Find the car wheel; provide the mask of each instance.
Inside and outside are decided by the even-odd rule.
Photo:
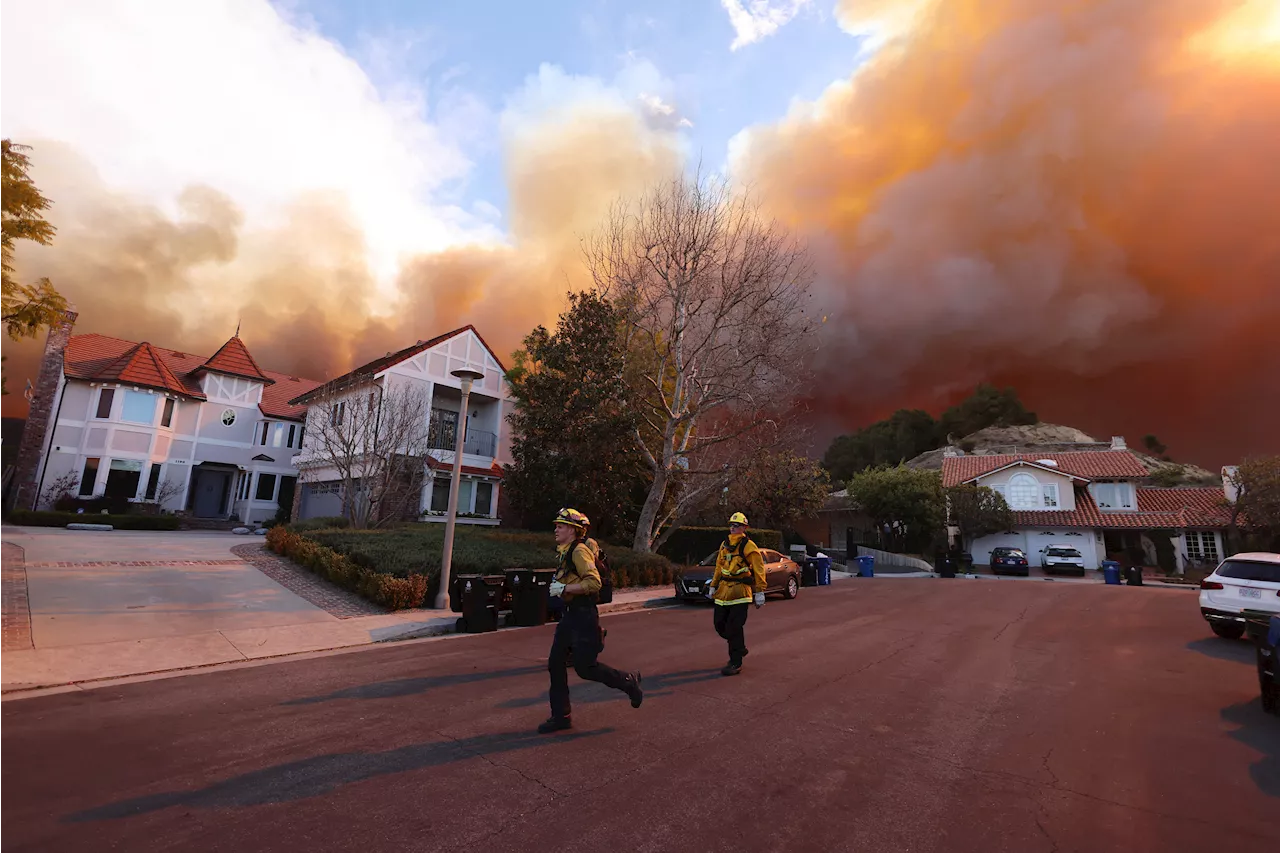
[[[795,575],[789,576],[785,587],[782,593],[785,599],[790,600],[797,598],[799,588],[799,582]]]
[[[1213,622],[1210,626],[1214,633],[1218,636],[1227,639],[1240,639],[1244,633],[1244,626],[1235,623],[1221,622]]]

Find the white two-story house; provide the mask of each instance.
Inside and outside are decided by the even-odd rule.
[[[277,514],[280,504],[291,506],[296,473],[291,461],[303,443],[303,410],[287,401],[317,386],[318,382],[261,369],[237,334],[210,357],[96,334],[69,335],[71,318],[51,334],[44,363],[61,376],[41,378],[42,386],[54,389],[28,422],[43,430],[24,505],[46,509],[57,496],[49,491],[56,482],[68,486],[72,499],[109,499],[113,504],[158,503],[160,510],[194,517],[252,524],[267,521]]]
[[[466,422],[457,510],[460,523],[497,525],[502,462],[509,459],[504,423],[512,402],[501,361],[472,326],[466,326],[377,359],[291,400],[291,404],[307,408],[308,437],[296,462],[302,478],[295,509],[297,519],[341,516],[351,503],[344,500],[344,490],[358,487],[359,466],[337,457],[367,452],[375,446],[382,455],[395,450],[355,437],[353,432],[372,430],[395,419],[394,413],[386,410],[388,399],[402,399],[407,391],[421,396],[421,431],[410,453],[422,457],[412,473],[416,498],[399,515],[426,522],[446,520],[455,447],[459,426]],[[484,375],[472,385],[466,412],[462,411],[462,383],[451,373],[464,368]],[[344,447],[334,448],[344,441],[345,429],[354,436]],[[317,425],[319,418],[328,426]]]
[[[1139,459],[1129,450],[1123,438],[1116,437],[1109,450],[1017,455],[967,455],[950,448],[943,460],[943,486],[969,484],[988,487],[1002,495],[1013,512],[1015,523],[1011,530],[965,543],[977,564],[986,566],[992,549],[1003,546],[1023,549],[1032,567],[1041,565],[1041,554],[1051,545],[1064,545],[1079,549],[1087,568],[1096,570],[1108,555],[1136,548],[1145,551],[1145,565],[1156,565],[1155,538],[1168,536],[1179,570],[1189,561],[1215,562],[1224,555],[1224,533],[1229,514],[1222,487],[1160,488],[1141,485],[1150,475]]]

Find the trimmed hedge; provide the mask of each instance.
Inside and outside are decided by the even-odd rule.
[[[722,527],[678,527],[658,551],[675,562],[686,564],[695,564],[715,553],[728,536],[728,530]],[[781,551],[784,545],[781,531],[768,529],[750,529],[749,537],[760,547]]]
[[[122,530],[163,530],[167,531],[180,529],[180,520],[175,516],[166,515],[116,514],[60,512],[54,511],[35,511],[15,509],[8,516],[8,523],[19,526],[64,527],[70,523],[107,524]]]
[[[319,517],[300,521],[286,525],[289,530],[295,532],[304,532],[329,529],[345,529],[350,527],[350,521],[344,517],[339,516],[335,517]]]
[[[335,583],[389,608],[416,607],[437,594],[443,546],[442,526],[418,524],[384,530],[329,529],[309,531],[274,528],[268,534],[268,547]],[[455,532],[452,569],[454,575],[466,573],[500,574],[506,568],[553,568],[559,563],[552,534],[484,528],[460,527]],[[604,543],[615,588],[670,585],[677,572],[665,556],[638,553],[625,547]],[[384,580],[369,578],[370,573]]]

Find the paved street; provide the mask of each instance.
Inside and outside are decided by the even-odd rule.
[[[575,732],[542,738],[531,732],[546,715],[544,658],[551,627],[400,644],[359,652],[3,703],[3,830],[6,850],[596,850],[1034,851],[1203,851],[1280,849],[1280,719],[1262,714],[1249,645],[1213,638],[1200,620],[1191,591],[1067,584],[875,579],[806,591],[794,602],[771,601],[747,623],[750,652],[743,676],[726,680],[716,673],[725,656],[705,607],[611,615],[605,660],[619,667],[641,666],[649,693],[642,709],[573,677]]]

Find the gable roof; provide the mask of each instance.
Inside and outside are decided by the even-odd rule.
[[[943,458],[943,486],[953,486],[968,482],[1014,464],[1022,463],[1087,481],[1098,479],[1130,479],[1148,477],[1147,469],[1129,450],[1091,451],[1038,454],[974,455]],[[1057,463],[1056,469],[1038,465],[1037,461],[1047,459]]]
[[[505,375],[506,369],[502,361],[473,326],[469,324],[465,326],[424,341],[420,341],[410,346],[369,362],[325,383],[290,401],[293,404],[303,404],[325,393],[372,379],[376,375],[396,365],[414,357],[459,335],[469,332],[475,335],[485,349],[493,358]]]
[[[122,374],[112,375],[110,371],[114,364],[130,353],[145,346],[154,356],[157,371],[167,369],[180,389],[173,391],[195,400],[206,400],[198,382],[198,374],[209,360],[202,356],[97,334],[72,335],[67,346],[64,362],[64,375],[69,378],[91,381],[117,381],[123,384],[144,384]],[[318,386],[320,382],[271,371],[263,371],[264,377],[272,383],[265,384],[259,409],[265,416],[290,420],[303,420],[305,407],[290,405],[290,400]],[[147,359],[143,356],[140,363],[145,366]]]
[[[147,342],[143,342],[132,347],[98,371],[95,378],[105,381],[114,381],[146,388],[160,390],[183,396],[191,396],[191,392],[172,370],[160,357],[156,349]]]
[[[230,339],[211,357],[199,369],[256,380],[268,385],[275,381],[262,372],[237,333]]]

